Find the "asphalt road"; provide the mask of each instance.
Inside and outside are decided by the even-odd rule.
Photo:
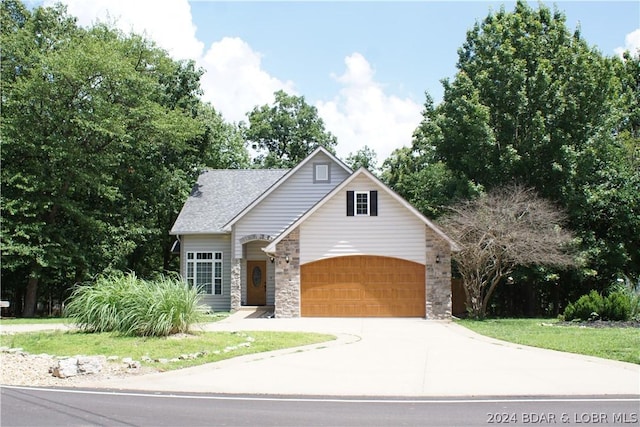
[[[432,398],[426,399],[404,398],[344,398],[212,395],[208,394],[179,394],[63,389],[43,389],[2,386],[0,390],[0,423],[3,427],[18,426],[274,426],[419,426],[562,425],[640,426],[640,397],[547,397],[483,398]]]

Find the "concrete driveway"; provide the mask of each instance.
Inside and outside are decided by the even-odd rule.
[[[108,381],[94,384],[102,388],[159,391],[342,396],[502,396],[569,395],[640,395],[640,366],[631,364],[511,344],[481,336],[451,322],[428,321],[421,319],[246,319],[233,316],[223,321],[206,325],[206,331],[240,331],[263,330],[324,332],[338,335],[338,340],[306,347],[253,355],[181,370]]]

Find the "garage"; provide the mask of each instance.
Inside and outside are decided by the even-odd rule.
[[[325,259],[301,265],[301,315],[307,317],[425,317],[425,265],[396,258],[377,256],[346,256]]]

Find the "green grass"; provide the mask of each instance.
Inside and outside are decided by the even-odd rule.
[[[139,279],[133,272],[127,273],[115,271],[97,277],[95,282],[76,285],[65,308],[65,314],[72,318],[78,327],[87,332],[117,332],[124,335],[137,336],[168,336],[172,334],[188,332],[191,325],[202,322],[205,311],[205,307],[199,305],[200,297],[196,288],[187,284],[182,278],[175,274],[168,276],[159,276],[152,280]]]
[[[597,328],[576,326],[559,326],[557,319],[496,319],[483,321],[469,320],[461,320],[456,322],[480,334],[494,338],[514,343],[531,346],[622,361],[636,364],[640,364],[640,328]]]
[[[244,355],[325,342],[335,339],[335,336],[325,334],[290,332],[199,332],[189,335],[162,337],[142,337],[124,336],[106,333],[62,332],[42,332],[0,335],[0,346],[19,347],[28,353],[37,354],[44,353],[57,356],[94,355],[129,357],[139,361],[145,356],[154,359],[172,359],[184,354],[203,352],[208,353],[196,359],[165,363],[155,362],[143,362],[143,366],[149,366],[162,370],[171,370],[218,361]]]

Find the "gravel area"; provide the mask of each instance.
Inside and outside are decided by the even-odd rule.
[[[101,373],[79,375],[66,378],[60,378],[53,376],[50,369],[57,364],[58,358],[50,355],[33,355],[13,350],[0,352],[0,383],[4,385],[75,387],[82,387],[84,383],[91,382],[95,387],[95,382],[115,378],[120,378],[133,375],[138,375],[156,371],[150,367],[130,368],[121,361],[110,361],[104,364]]]

